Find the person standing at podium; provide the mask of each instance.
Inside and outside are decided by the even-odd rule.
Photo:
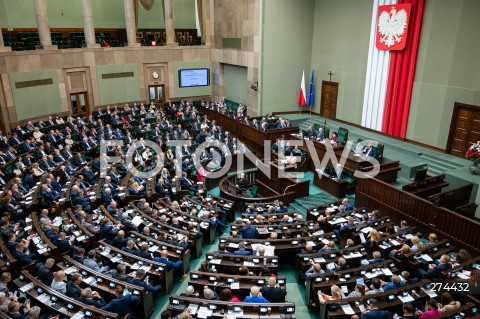
[[[236,187],[241,190],[243,191],[247,190],[249,184],[248,180],[245,179],[245,173],[242,173],[241,172],[240,177],[237,181]]]

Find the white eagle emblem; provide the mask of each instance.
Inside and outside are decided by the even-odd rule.
[[[388,48],[394,45],[396,40],[399,44],[401,42],[404,31],[407,26],[407,12],[403,9],[397,13],[395,7],[391,7],[391,16],[387,11],[383,11],[380,16],[378,22],[378,31],[382,36],[380,39],[380,43],[384,43]]]

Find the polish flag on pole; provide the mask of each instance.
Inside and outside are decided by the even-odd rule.
[[[302,79],[299,93],[298,98],[298,103],[299,107],[306,105],[306,98],[305,83],[304,70],[302,74]]]

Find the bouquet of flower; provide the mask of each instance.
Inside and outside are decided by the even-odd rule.
[[[466,154],[466,158],[470,160],[476,165],[478,165],[480,161],[480,141],[477,141],[475,144],[471,145],[471,147],[467,150]]]

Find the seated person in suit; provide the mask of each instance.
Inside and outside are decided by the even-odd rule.
[[[133,315],[133,312],[130,305],[134,304],[137,300],[137,296],[133,296],[128,293],[124,294],[124,287],[119,285],[115,289],[115,298],[113,299],[106,305],[101,308],[103,310],[115,313],[120,317],[122,317],[128,314]]]
[[[139,251],[138,247],[135,242],[131,239],[129,239],[128,241],[127,239],[126,247],[123,247],[122,250],[130,254],[138,256],[139,255]]]
[[[180,180],[180,184],[183,186],[187,187],[189,191],[193,192],[195,195],[198,191],[198,185],[188,178],[186,172],[183,172],[182,177]]]
[[[220,243],[218,246],[219,249],[215,251],[215,253],[220,254],[231,254],[228,250],[227,252],[226,245],[224,243]]]
[[[54,258],[50,258],[45,261],[45,263],[41,263],[37,264],[36,268],[37,272],[37,278],[46,285],[50,285],[51,284],[54,277],[54,272],[53,274],[52,267],[54,266],[55,262]]]
[[[84,253],[85,255],[85,249],[81,247],[79,247],[76,249],[76,253],[73,254],[72,257],[74,260],[82,264],[85,258]]]
[[[380,263],[386,261],[381,257],[381,253],[378,251],[374,251],[372,254],[373,258],[369,262],[370,265]]]
[[[108,266],[104,266],[102,267],[97,263],[96,258],[96,251],[93,249],[88,252],[88,258],[83,260],[83,265],[97,272],[102,273],[109,270],[109,268]]]
[[[376,147],[373,147],[371,142],[368,142],[366,146],[363,151],[363,153],[366,155],[364,156],[376,158],[378,156],[377,149]]]
[[[378,307],[378,302],[377,300],[372,298],[367,301],[368,306],[366,307],[361,316],[361,319],[392,319],[392,315],[389,311],[379,310]]]
[[[126,265],[122,264],[117,264],[117,265],[116,269],[111,269],[109,272],[110,275],[114,278],[121,281],[128,281],[131,277],[131,276],[126,274]]]
[[[442,272],[450,269],[454,266],[450,263],[450,257],[445,254],[440,257],[438,265],[434,264],[429,264],[429,268],[427,272],[423,269],[419,268],[418,270],[418,274],[419,278],[428,278],[435,279],[442,278]]]
[[[251,225],[251,221],[249,220],[248,220],[245,222],[245,226],[241,227],[240,230],[241,238],[246,239],[254,239],[258,238],[258,229],[255,227]]]
[[[16,248],[12,253],[12,257],[19,261],[22,266],[24,266],[35,262],[35,258],[34,254],[30,255],[30,253],[27,249],[26,245],[22,242],[18,242],[20,243],[17,243]]]
[[[251,255],[250,251],[245,250],[246,244],[244,242],[240,242],[239,245],[239,250],[233,252],[233,254],[238,255],[250,256]]]
[[[268,280],[268,284],[264,285],[261,290],[261,292],[262,296],[270,302],[272,303],[276,303],[285,302],[285,297],[287,293],[285,289],[281,288],[277,283],[275,277],[269,277]]]
[[[21,309],[21,306],[19,302],[17,301],[11,301],[7,308],[7,310],[6,314],[9,318],[16,319],[26,319],[30,318],[29,314],[22,314],[20,313]],[[29,311],[30,309],[30,304],[27,304],[26,306],[26,310]]]
[[[167,266],[167,270],[174,269],[176,275],[183,279],[187,278],[187,274],[185,274],[183,267],[183,261],[179,260],[175,262],[168,260],[168,252],[165,248],[163,251],[162,249],[161,257],[155,257],[153,260],[161,263],[166,265]]]
[[[323,252],[327,251],[334,250],[336,249],[335,244],[335,242],[331,240],[328,244],[326,244],[323,248],[319,250],[319,252]]]
[[[381,281],[382,287],[384,291],[385,292],[391,290],[397,289],[402,287],[405,286],[405,283],[401,281],[400,277],[396,275],[393,275],[390,283],[384,282],[386,281]]]
[[[82,289],[80,286],[81,283],[83,278],[82,277],[80,273],[73,273],[70,281],[68,281],[66,288],[66,294],[67,296],[77,300],[81,298],[81,293]]]
[[[114,227],[111,222],[108,218],[103,218],[101,222],[99,239],[107,239],[107,241],[111,241],[115,236],[118,233],[119,229]]]
[[[337,263],[334,264],[335,268],[331,269],[331,271],[342,271],[351,269],[350,265],[348,265],[345,258],[341,257],[340,257],[337,262]]]
[[[96,307],[96,308],[100,308],[106,305],[105,301],[100,295],[97,291],[94,291],[89,287],[82,289],[81,297],[79,301],[85,304]]]
[[[156,294],[160,293],[162,289],[161,285],[152,286],[148,281],[148,276],[144,282],[144,278],[146,273],[144,269],[138,269],[136,272],[135,277],[129,281],[129,283],[142,287],[144,287],[146,291]]]
[[[300,253],[303,254],[310,254],[318,252],[312,248],[314,247],[309,243],[307,243],[304,249],[302,249]]]
[[[350,203],[348,198],[344,198],[342,201],[342,205],[344,206],[344,211],[349,212],[347,211],[352,211],[354,208],[352,204]]]
[[[326,272],[321,268],[321,264],[317,263],[314,262],[312,258],[309,262],[311,266],[310,267],[305,273],[305,277],[308,278],[309,278],[314,275],[323,274]]]

